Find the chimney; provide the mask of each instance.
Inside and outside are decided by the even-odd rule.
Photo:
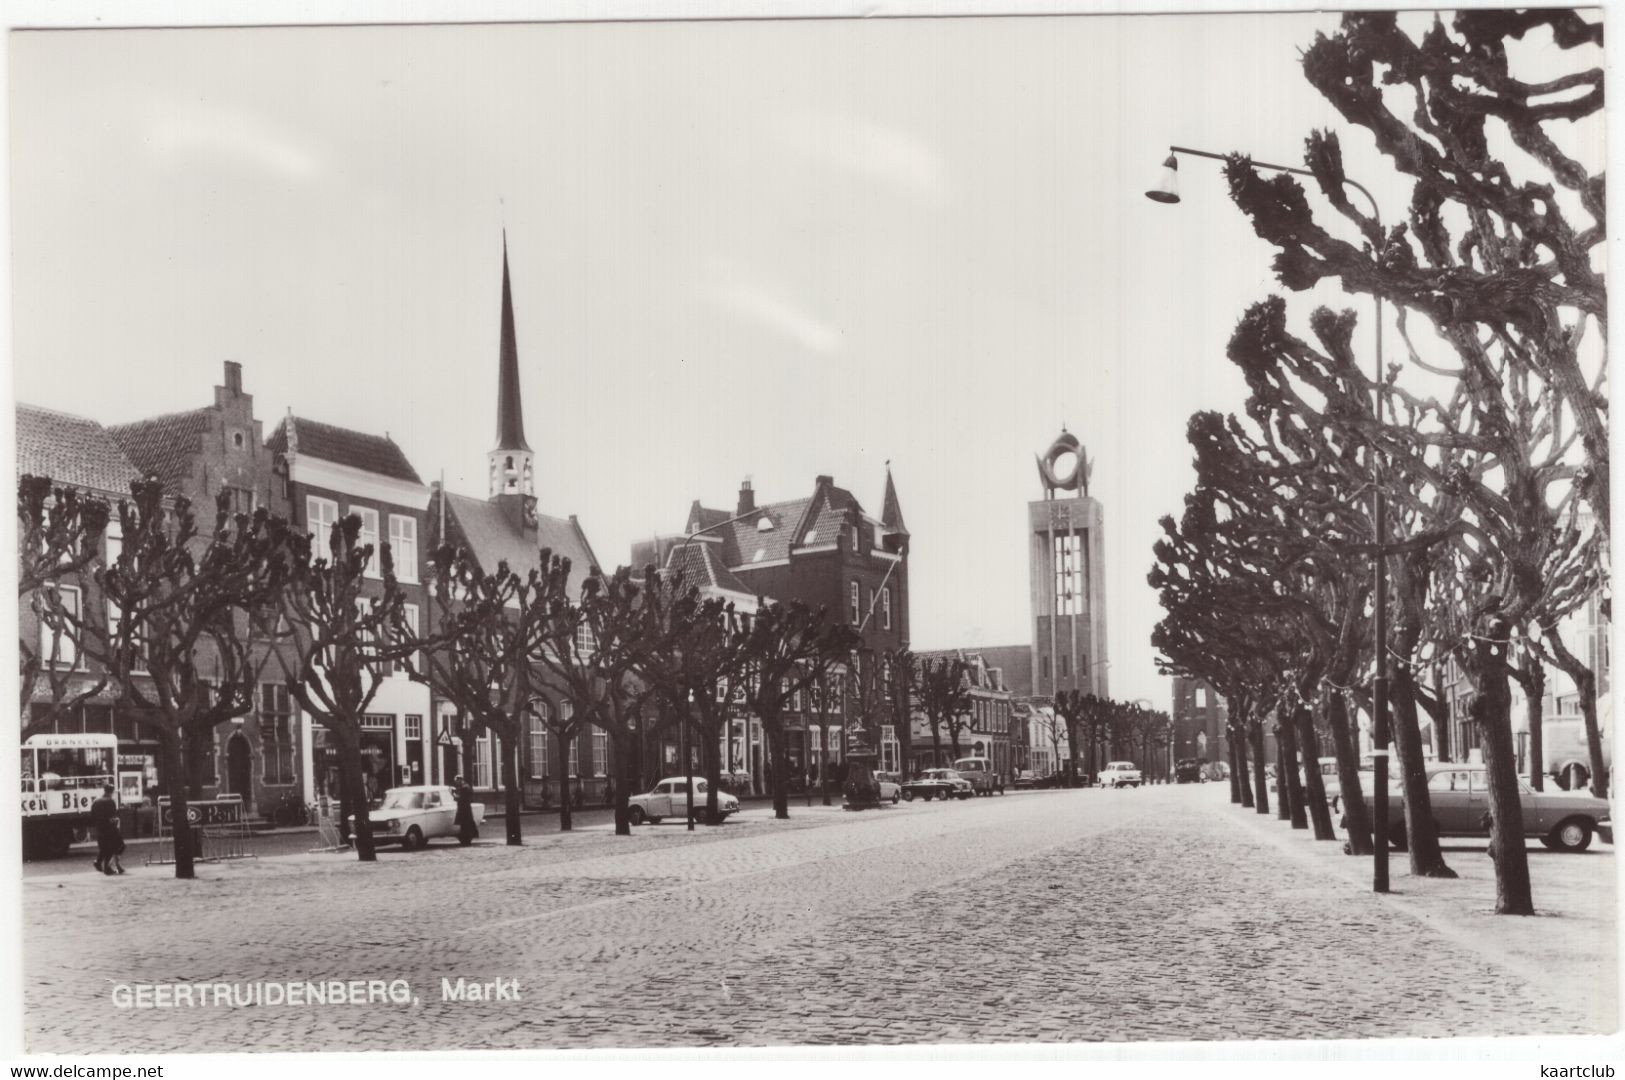
[[[736,516],[743,516],[752,512],[756,509],[751,481],[748,477],[743,480],[739,491]]]
[[[816,477],[815,483],[817,487],[830,487],[834,486],[832,476],[826,475],[820,475]]]
[[[242,368],[239,362],[227,360],[224,364],[224,384],[227,391],[234,396],[242,394]]]

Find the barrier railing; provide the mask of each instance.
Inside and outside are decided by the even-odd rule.
[[[351,850],[350,842],[344,837],[338,821],[338,807],[326,796],[321,796],[312,807],[312,816],[318,828],[319,846],[308,850],[312,853],[330,853]]]
[[[226,795],[207,800],[189,801],[185,810],[194,842],[194,860],[209,862],[257,857],[250,847],[251,835],[240,795]],[[173,814],[169,798],[158,798],[158,827],[157,842],[149,847],[145,860],[146,865],[172,864],[175,860]]]

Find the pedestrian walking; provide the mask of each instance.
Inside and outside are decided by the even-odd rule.
[[[98,871],[108,876],[125,873],[118,858],[125,846],[118,826],[118,807],[113,795],[114,789],[112,785],[104,785],[103,795],[92,803],[89,815],[90,824],[95,830],[97,842],[97,856],[93,864]]]
[[[478,829],[473,817],[472,804],[473,790],[461,775],[454,777],[453,786],[454,799],[456,804],[455,821],[458,831],[458,840],[461,845],[468,846],[478,835]]]

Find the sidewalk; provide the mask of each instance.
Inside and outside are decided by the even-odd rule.
[[[1407,852],[1389,852],[1390,891],[1380,902],[1488,961],[1546,989],[1556,1001],[1568,1001],[1589,1014],[1599,1031],[1618,1031],[1618,953],[1619,879],[1614,846],[1597,842],[1584,854],[1560,854],[1532,844],[1528,853],[1535,917],[1495,915],[1495,872],[1484,842],[1465,838],[1445,838],[1444,861],[1459,876],[1455,879],[1411,877]],[[1343,855],[1343,835],[1332,841],[1314,841],[1312,830],[1293,830],[1287,821],[1228,803],[1223,810],[1259,841],[1337,881],[1350,900],[1372,896],[1372,858]]]

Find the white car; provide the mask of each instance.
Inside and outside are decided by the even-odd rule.
[[[1142,782],[1141,772],[1133,762],[1125,761],[1108,762],[1098,775],[1099,785],[1117,788],[1125,786],[1138,787]]]
[[[895,804],[900,801],[902,786],[898,774],[892,772],[878,771],[872,774],[879,788],[879,797],[882,802],[889,801]]]
[[[688,800],[685,777],[662,779],[650,792],[632,796],[628,799],[628,817],[631,824],[656,823],[669,816],[686,817]],[[697,818],[705,813],[709,791],[708,781],[703,777],[693,777],[693,803]],[[739,800],[729,793],[719,790],[717,794],[718,813],[724,819],[739,810]]]
[[[379,807],[368,812],[374,843],[378,845],[398,843],[406,850],[415,850],[423,847],[431,838],[457,837],[455,793],[449,785],[425,785],[390,789],[386,791]],[[484,806],[480,803],[470,803],[476,826],[484,820]],[[354,815],[350,819],[353,831]]]

